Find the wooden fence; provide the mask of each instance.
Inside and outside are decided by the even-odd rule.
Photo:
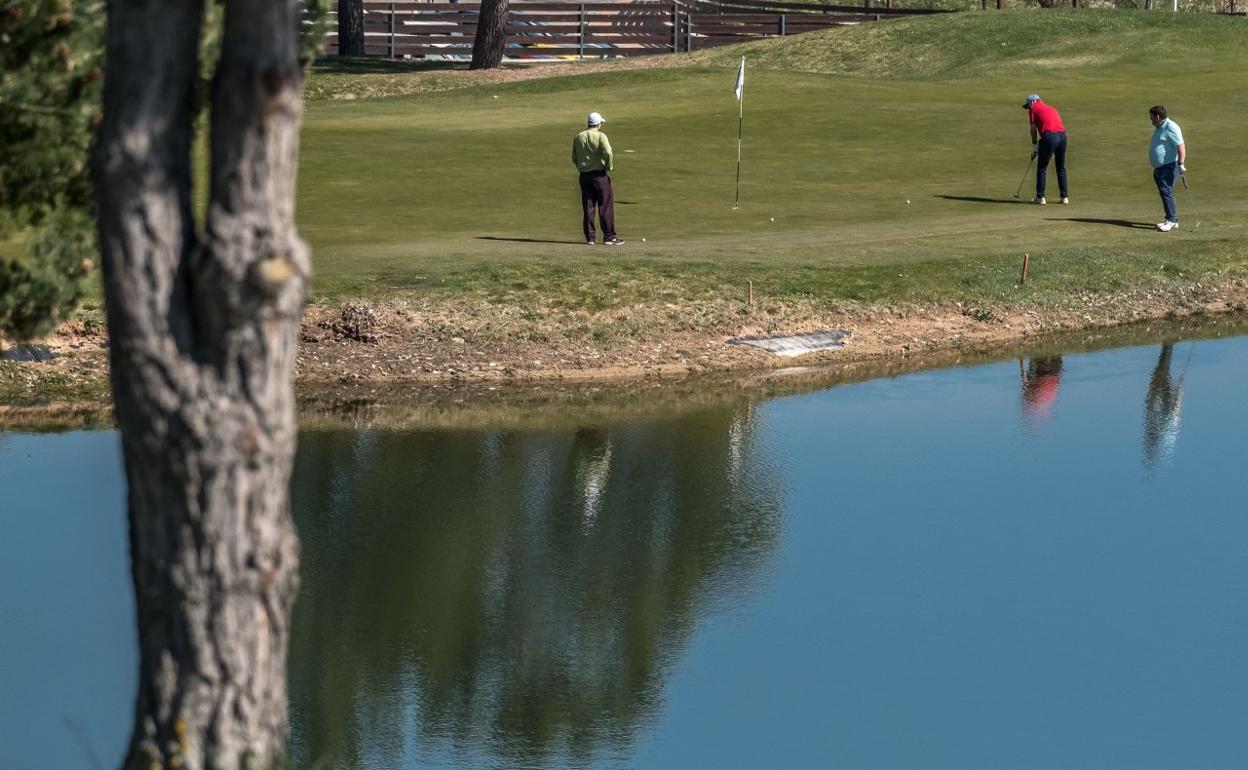
[[[887,0],[881,6],[867,0],[860,6],[833,6],[758,0],[728,0],[724,2],[692,2],[652,0],[585,2],[547,2],[514,0],[510,4],[505,55],[513,59],[588,58],[632,56],[695,50],[775,36],[784,36],[829,27],[899,16],[947,12],[933,9],[897,9]],[[365,55],[398,58],[454,59],[470,58],[476,30],[479,6],[475,3],[422,2],[364,2]],[[326,52],[337,53],[337,36],[332,17]]]

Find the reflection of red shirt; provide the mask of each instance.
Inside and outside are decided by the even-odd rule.
[[[1064,132],[1065,129],[1059,114],[1056,109],[1040,101],[1035,101],[1029,109],[1031,125],[1035,126],[1040,135],[1053,132]]]
[[[1047,406],[1053,402],[1057,395],[1060,382],[1060,374],[1048,374],[1037,377],[1027,384],[1024,399],[1028,406],[1032,408],[1043,406]]]
[[[1057,396],[1062,376],[1062,362],[1060,357],[1033,358],[1029,364],[1027,373],[1023,375],[1022,404],[1025,416],[1036,423],[1042,422],[1048,419]]]

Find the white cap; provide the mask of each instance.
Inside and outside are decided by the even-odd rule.
[[[590,112],[587,118],[587,124],[590,126],[595,126],[605,122],[605,120],[601,114],[597,112]]]

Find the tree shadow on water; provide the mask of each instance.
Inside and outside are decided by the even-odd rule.
[[[1121,227],[1131,229],[1137,229],[1156,230],[1155,224],[1135,222],[1119,219],[1092,218],[1082,217],[1073,217],[1071,218],[1051,218],[1046,221],[1064,221],[1088,224],[1098,224]]]
[[[980,203],[1015,204],[1029,204],[1029,200],[1010,198],[993,198],[974,196],[934,195],[933,197],[949,200]]]

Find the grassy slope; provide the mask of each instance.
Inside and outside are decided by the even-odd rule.
[[[1020,298],[1058,304],[1070,289],[1115,290],[1196,275],[1248,273],[1243,183],[1248,151],[1241,134],[1248,115],[1241,68],[1248,52],[1248,22],[1208,15],[1048,11],[962,14],[835,30],[694,55],[675,67],[547,79],[398,98],[349,101],[310,100],[305,123],[299,197],[299,224],[313,248],[318,296],[466,291],[520,303],[532,301],[596,309],[620,302],[733,294],[749,278],[767,295],[890,301],[998,297],[1012,291],[1020,256],[1031,253],[1036,276]],[[577,190],[567,145],[590,108],[605,113],[616,156],[617,219],[628,246],[614,251],[580,244]],[[1167,236],[1113,222],[1149,224],[1161,216],[1145,157],[1148,105],[1168,105],[1190,142],[1192,180],[1203,225]],[[1071,207],[1015,205],[1011,198],[1028,160],[1029,145],[1021,99],[1034,90],[1061,109],[1070,132]],[[749,57],[741,210],[732,211],[736,118],[731,83],[739,54]],[[1185,229],[1193,223],[1186,199],[1180,201]]]

